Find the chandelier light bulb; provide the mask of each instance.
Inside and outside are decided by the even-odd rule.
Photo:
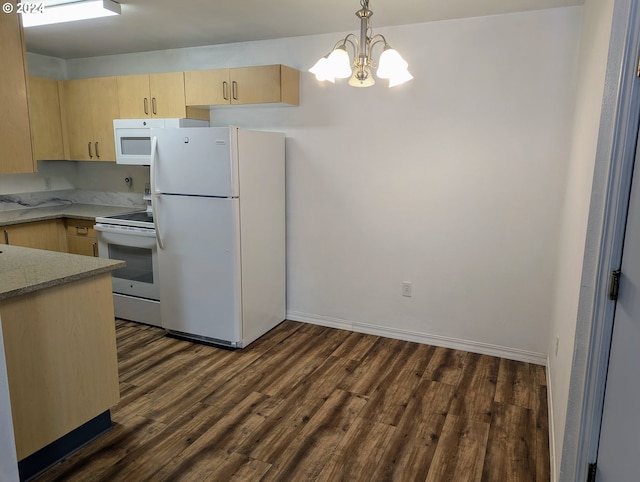
[[[342,47],[338,47],[332,51],[327,60],[328,60],[329,68],[334,78],[347,78],[352,75],[351,64],[346,48]]]
[[[394,74],[389,80],[389,86],[390,88],[404,83],[414,78],[407,69],[403,69],[405,70]]]
[[[387,47],[382,53],[379,60],[379,66],[376,73],[379,78],[388,79],[393,77],[407,70],[408,64],[395,49]]]
[[[321,57],[316,63],[313,67],[308,70],[313,73],[318,81],[327,81],[335,83],[335,77],[331,75],[330,69],[330,65],[327,57]]]

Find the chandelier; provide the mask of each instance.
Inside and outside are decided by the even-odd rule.
[[[399,85],[413,78],[408,69],[408,64],[397,51],[390,47],[383,35],[379,34],[373,35],[370,18],[374,14],[369,8],[369,0],[359,0],[362,8],[354,14],[360,19],[360,38],[353,34],[349,34],[343,39],[337,42],[330,53],[319,59],[309,71],[314,74],[319,81],[328,81],[334,83],[336,78],[350,78],[349,85],[356,87],[368,87],[374,85],[375,81],[372,74],[372,69],[377,67],[376,76],[381,79],[389,79],[389,88]],[[377,65],[372,59],[372,50],[377,45],[382,45],[382,51]],[[349,60],[348,45],[353,51],[353,61]]]

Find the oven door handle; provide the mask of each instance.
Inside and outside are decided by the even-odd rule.
[[[94,231],[101,232],[119,234],[123,234],[136,236],[149,237],[154,237],[153,233],[149,231],[142,231],[126,229],[121,229],[117,227],[111,227],[103,225],[97,224],[94,227]]]

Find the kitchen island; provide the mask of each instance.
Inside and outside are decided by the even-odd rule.
[[[4,245],[0,247],[0,324],[4,355],[0,361],[0,375],[6,373],[6,381],[0,376],[0,402],[10,399],[12,427],[5,427],[7,417],[0,418],[0,432],[14,433],[16,459],[21,479],[29,478],[111,427],[109,409],[119,401],[116,342],[111,284],[111,271],[124,266],[124,262],[55,252]]]

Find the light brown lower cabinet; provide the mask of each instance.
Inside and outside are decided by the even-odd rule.
[[[50,220],[24,223],[0,227],[0,244],[6,244],[31,248],[49,250],[53,251],[66,252],[66,240],[64,223],[62,219]]]
[[[0,317],[3,335],[12,414],[18,460],[22,460],[109,409],[119,401],[118,373],[113,304],[110,272],[0,301]]]
[[[98,248],[97,235],[93,227],[96,222],[93,221],[67,218],[66,223],[66,235],[67,253],[98,257]]]

